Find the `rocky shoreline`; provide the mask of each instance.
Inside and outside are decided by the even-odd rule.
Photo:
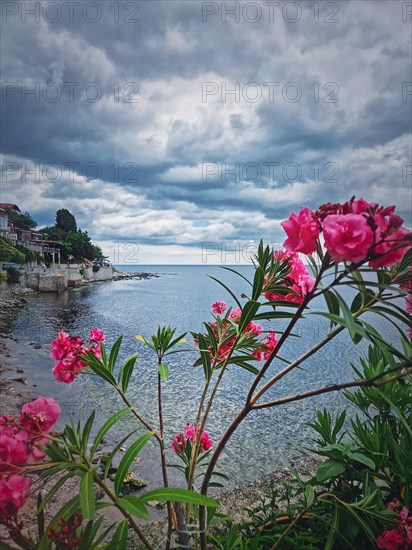
[[[127,280],[136,279],[140,280],[144,279],[157,278],[159,277],[159,275],[154,273],[138,272],[121,272],[117,270],[113,272],[113,281],[122,280]]]

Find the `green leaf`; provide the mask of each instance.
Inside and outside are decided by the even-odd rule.
[[[133,372],[134,368],[138,356],[137,352],[127,359],[121,369],[120,376],[121,376],[122,388],[123,393],[126,393],[131,376]]]
[[[305,489],[305,509],[308,509],[313,503],[314,502],[315,494],[313,487],[311,485],[307,485]]]
[[[373,470],[376,468],[375,464],[372,460],[362,453],[356,452],[348,451],[347,455],[352,459],[363,464]]]
[[[346,469],[345,463],[332,458],[329,458],[320,465],[317,471],[316,477],[318,482],[322,482],[332,477],[342,474]]]
[[[323,293],[325,298],[326,304],[330,313],[339,316],[340,312],[340,309],[339,302],[335,294],[329,290],[325,290]],[[334,324],[332,321],[332,325]]]
[[[128,532],[128,520],[123,520],[118,526],[108,546],[107,550],[123,550],[127,548]]]
[[[354,339],[355,335],[360,334],[356,327],[358,326],[354,317],[348,306],[342,297],[335,291],[338,300],[342,311],[345,322],[352,340]]]
[[[261,304],[257,301],[251,300],[246,303],[243,308],[241,317],[239,323],[239,331],[240,333],[244,331],[248,325],[254,318]]]
[[[205,506],[214,508],[218,508],[219,504],[214,500],[201,494],[186,489],[172,488],[160,488],[147,492],[139,498],[143,502],[154,500],[162,500]]]
[[[95,509],[95,496],[94,483],[93,476],[91,471],[87,471],[83,476],[81,480],[80,487],[80,504],[83,517],[87,520],[92,520],[94,515]]]
[[[229,293],[236,303],[239,308],[241,308],[241,304],[234,293],[222,282],[216,278],[212,276],[209,275],[209,279],[210,278],[215,281],[223,287]]]
[[[124,444],[137,430],[134,430],[134,431],[128,434],[119,441],[119,442],[110,454],[108,458],[105,466],[103,475],[105,480],[107,478],[110,468],[115,457],[119,451],[120,449]]]
[[[119,506],[124,510],[140,518],[147,519],[149,518],[149,514],[147,509],[145,505],[141,500],[136,497],[132,495],[127,495],[122,498],[117,500],[116,503]]]
[[[335,503],[335,510],[333,522],[325,545],[325,549],[323,550],[332,550],[338,533],[339,527],[339,511],[337,506]]]
[[[116,495],[119,495],[120,490],[124,479],[128,471],[131,464],[136,456],[153,435],[151,431],[143,436],[134,443],[131,446],[126,452],[121,461],[118,469],[116,473],[114,485]]]
[[[91,449],[91,456],[92,458],[98,446],[107,432],[109,431],[111,427],[119,421],[125,414],[131,410],[131,408],[127,408],[115,413],[112,417],[110,417],[100,429],[95,437],[93,445]]]
[[[119,352],[123,337],[124,336],[120,336],[115,342],[111,350],[108,362],[108,369],[112,374],[114,371],[115,363]]]
[[[47,504],[59,490],[69,478],[73,477],[73,473],[70,472],[65,475],[55,484],[51,490],[48,490],[47,494],[43,497],[42,498],[41,502],[36,511],[36,515],[40,514]]]
[[[211,360],[207,342],[203,334],[199,333],[198,336],[198,341],[199,351],[201,358],[202,363],[204,370],[206,381],[209,382],[212,374]]]
[[[261,294],[264,282],[264,270],[260,267],[258,267],[255,272],[253,286],[252,300],[257,300]]]
[[[162,380],[166,382],[168,380],[169,374],[169,368],[167,365],[163,364],[159,365],[158,366],[158,372]]]
[[[112,374],[104,367],[103,363],[96,358],[92,353],[87,351],[85,356],[86,356],[88,365],[92,370],[96,374],[106,381],[114,387],[116,386],[116,382]]]
[[[91,429],[95,418],[95,411],[93,411],[88,418],[85,424],[81,440],[81,447],[84,453],[86,453],[88,443]]]

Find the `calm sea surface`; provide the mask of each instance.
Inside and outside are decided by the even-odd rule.
[[[90,327],[101,327],[107,335],[109,348],[119,335],[124,335],[120,356],[124,358],[137,351],[139,358],[130,386],[131,400],[144,416],[156,423],[156,365],[154,355],[133,337],[138,334],[150,336],[160,324],[170,324],[180,332],[202,330],[202,320],[211,320],[211,304],[218,299],[233,305],[227,292],[207,275],[218,277],[238,294],[248,291],[248,286],[242,279],[216,266],[140,266],[118,266],[121,271],[145,271],[158,274],[158,278],[146,280],[128,280],[95,284],[58,295],[42,294],[29,298],[30,305],[18,319],[14,333],[30,350],[28,372],[30,380],[35,380],[37,394],[54,396],[62,405],[66,419],[82,411],[85,415],[96,409],[98,426],[112,413],[122,407],[109,387],[95,376],[81,376],[72,385],[56,384],[51,372],[53,361],[48,355],[50,342],[60,330],[87,338]],[[309,452],[312,432],[303,423],[313,420],[315,409],[326,407],[331,411],[341,410],[347,403],[339,394],[328,394],[319,397],[257,412],[249,416],[231,440],[220,460],[220,466],[230,473],[233,482],[244,481],[304,458]],[[297,370],[284,378],[267,394],[267,400],[319,386],[348,380],[351,373],[350,362],[356,362],[367,346],[354,347],[343,333],[304,364],[304,370]],[[197,353],[189,352],[169,357],[170,378],[164,386],[164,412],[167,435],[170,439],[188,423],[193,422],[203,385],[203,370],[192,366]],[[224,376],[207,429],[213,439],[218,439],[244,401],[253,375],[234,366]],[[282,357],[293,360],[312,346],[327,333],[328,325],[322,318],[308,315],[295,330],[299,337],[289,339],[282,351]],[[396,342],[396,330],[375,316],[380,333],[389,341]],[[265,325],[265,329],[282,330],[286,323],[278,321]],[[111,433],[116,440],[129,425],[124,423]],[[235,266],[245,277],[254,273],[249,266]],[[277,360],[272,366],[272,373],[282,368],[284,364]],[[42,343],[40,351],[28,346],[34,342]],[[326,309],[320,300],[317,309]]]

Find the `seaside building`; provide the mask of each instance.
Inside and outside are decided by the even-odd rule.
[[[47,264],[55,264],[60,265],[60,247],[57,241],[47,239],[48,235],[44,233],[19,228],[9,218],[7,212],[9,209],[19,213],[21,213],[20,209],[17,205],[9,203],[0,203],[0,236],[9,239],[14,245],[19,244],[23,245],[30,250],[37,252],[42,259]]]

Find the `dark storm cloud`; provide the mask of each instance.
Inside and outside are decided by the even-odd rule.
[[[134,231],[144,243],[195,246],[211,238],[241,239],[280,236],[279,221],[304,203],[314,207],[327,200],[345,200],[355,193],[371,200],[396,203],[403,216],[410,214],[411,113],[412,87],[409,21],[403,21],[403,2],[281,2],[270,9],[264,2],[237,2],[140,1],[101,3],[101,18],[94,24],[78,10],[71,15],[60,1],[62,18],[52,23],[53,6],[44,14],[44,2],[4,2],[2,8],[2,198],[32,211],[41,223],[52,223],[54,210],[64,202],[76,212],[81,226],[91,226],[98,240],[127,239]],[[23,5],[41,7],[39,19],[22,18]],[[224,7],[237,7],[238,14],[224,16]],[[260,21],[250,22],[260,12]],[[5,19],[4,4],[9,6]]]

